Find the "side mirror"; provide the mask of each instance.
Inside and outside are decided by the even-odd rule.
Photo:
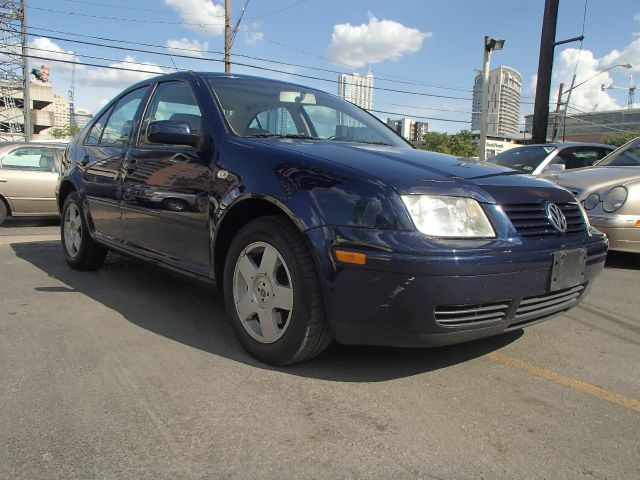
[[[566,171],[565,170],[566,168],[564,164],[563,164],[557,163],[559,164],[552,164],[547,167],[544,171],[549,173]]]
[[[199,135],[191,133],[191,128],[188,122],[180,121],[164,120],[150,123],[147,128],[146,135],[149,142],[168,145],[185,145],[197,147],[200,139]]]

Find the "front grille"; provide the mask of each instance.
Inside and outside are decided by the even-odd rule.
[[[472,324],[496,322],[501,321],[505,319],[510,305],[509,301],[470,305],[455,305],[437,306],[435,310],[435,318],[438,323],[445,326],[462,326]]]
[[[509,218],[515,228],[521,236],[528,237],[542,237],[558,235],[562,234],[552,226],[547,216],[544,203],[524,203],[522,204],[511,204],[503,205],[502,208]],[[565,216],[567,221],[567,230],[563,235],[581,233],[586,230],[586,225],[579,207],[576,203],[557,203]]]
[[[513,322],[509,324],[508,329],[518,328],[529,323],[540,321],[563,311],[567,310],[577,304],[581,296],[585,289],[586,285],[579,285],[577,286],[537,296],[523,298],[517,309]]]

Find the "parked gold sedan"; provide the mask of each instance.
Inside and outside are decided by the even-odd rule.
[[[60,164],[66,145],[58,143],[19,142],[21,143],[0,143],[0,226],[8,216],[59,216],[55,197],[55,190]]]
[[[613,152],[591,167],[545,176],[569,190],[582,202],[592,225],[608,235],[610,244],[608,249],[622,251],[640,253],[640,137],[629,142]]]

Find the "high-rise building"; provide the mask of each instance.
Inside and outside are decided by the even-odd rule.
[[[386,124],[408,141],[417,142],[423,141],[425,133],[428,133],[428,123],[424,122],[413,121],[411,118],[403,117],[397,120],[388,118]]]
[[[488,85],[487,135],[494,135],[515,134],[519,132],[520,102],[522,83],[522,76],[515,70],[509,67],[501,66],[489,72]],[[481,71],[476,70],[476,75],[474,79],[471,130],[476,131],[480,130],[481,102],[483,83],[483,76]]]
[[[373,83],[373,76],[370,72],[367,76],[355,73],[350,74],[339,74],[338,96],[366,110],[372,110]]]
[[[76,107],[74,114],[74,119],[76,124],[80,129],[84,128],[93,116],[91,112],[87,109],[80,107]]]
[[[53,96],[53,100],[52,109],[54,113],[54,127],[59,128],[65,130],[70,127],[70,113],[69,104],[66,98],[54,92]]]

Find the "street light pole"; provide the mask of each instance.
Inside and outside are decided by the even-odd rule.
[[[488,82],[490,62],[490,57],[491,51],[502,49],[505,40],[495,39],[485,35],[483,45],[483,81],[481,99],[480,133],[479,146],[479,161],[486,161],[487,120],[488,114],[488,100],[489,90]]]
[[[231,45],[232,31],[230,23],[231,11],[231,0],[225,0],[225,48],[224,52],[225,66],[225,72],[230,74],[231,68],[231,61],[230,57],[231,53]]]

